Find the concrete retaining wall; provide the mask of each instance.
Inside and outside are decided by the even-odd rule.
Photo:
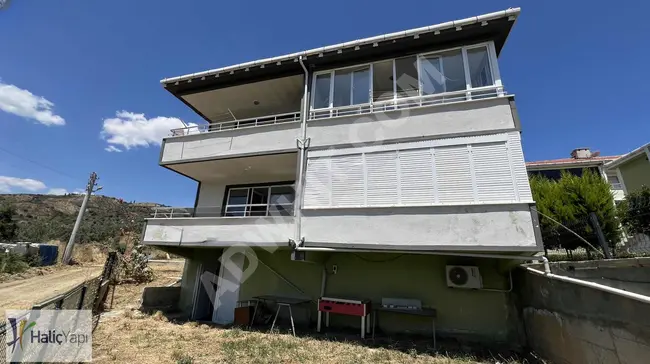
[[[518,301],[530,348],[544,358],[558,364],[569,363],[573,364],[616,363],[626,364],[646,363],[650,355],[650,305],[614,294],[595,289],[531,274],[520,269],[515,276],[515,287],[518,287]]]
[[[650,258],[631,258],[629,259],[619,259],[592,261],[570,262],[563,262],[551,263],[551,269],[554,274],[585,280],[632,292],[650,296]],[[534,265],[535,269],[543,270],[542,265]]]
[[[143,292],[142,301],[142,309],[175,309],[178,305],[180,295],[181,291],[181,287],[145,287]]]

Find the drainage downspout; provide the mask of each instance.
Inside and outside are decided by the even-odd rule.
[[[296,183],[294,208],[295,210],[295,237],[294,241],[296,245],[300,245],[302,240],[301,231],[301,221],[302,213],[301,209],[302,205],[303,195],[304,167],[306,150],[309,145],[307,138],[306,124],[309,111],[308,92],[309,73],[303,61],[303,56],[299,56],[298,60],[304,72],[304,85],[303,102],[301,116],[301,132],[300,139],[297,140],[297,146],[299,150],[299,166],[298,179]]]

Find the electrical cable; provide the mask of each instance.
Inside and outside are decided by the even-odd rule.
[[[47,169],[53,172],[71,179],[77,181],[81,178],[71,176],[71,175],[65,173],[57,170],[53,168],[35,161],[25,157],[19,155],[0,147],[0,151],[2,151],[17,158],[22,159],[40,167],[43,168]]]

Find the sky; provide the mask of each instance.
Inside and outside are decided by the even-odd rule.
[[[622,154],[650,141],[650,114],[644,109],[650,102],[650,34],[650,2],[634,1],[451,1],[411,1],[398,3],[376,0],[369,7],[367,1],[331,0],[327,2],[294,1],[272,2],[251,1],[233,2],[209,1],[125,0],[103,1],[69,0],[62,1],[13,0],[0,14],[0,193],[52,193],[78,192],[85,187],[90,172],[96,171],[105,195],[143,202],[156,202],[174,206],[193,206],[197,183],[158,165],[160,140],[181,123],[203,122],[201,118],[160,86],[161,79],[407,29],[459,19],[514,7],[523,9],[500,56],[499,66],[504,86],[515,98],[521,120],[524,152],[527,161],[568,157],[572,148],[589,147],[605,155]]]

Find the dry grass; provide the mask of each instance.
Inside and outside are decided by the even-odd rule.
[[[145,315],[139,312],[127,311],[123,315],[103,320],[99,325],[93,339],[93,356],[96,363],[144,362],[149,363],[304,363],[432,363],[440,364],[479,363],[470,356],[453,357],[442,354],[434,354],[420,353],[415,350],[405,352],[388,348],[372,348],[353,342],[330,341],[309,337],[294,337],[288,334],[273,334],[243,331],[239,329],[223,329],[195,323],[176,324],[168,321],[163,314]]]
[[[191,322],[181,323],[170,321],[163,313],[145,314],[137,310],[144,285],[129,284],[117,286],[113,311],[104,314],[93,336],[93,363],[116,363],[135,362],[163,364],[168,363],[184,364],[193,363],[377,363],[434,363],[438,364],[483,363],[519,363],[514,360],[480,360],[464,354],[453,355],[390,347],[370,347],[356,341],[338,341],[328,340],[324,337],[294,337],[288,334],[249,332],[237,328],[227,329]],[[149,286],[162,286],[170,283],[181,274],[183,264],[152,264],[156,278]]]

